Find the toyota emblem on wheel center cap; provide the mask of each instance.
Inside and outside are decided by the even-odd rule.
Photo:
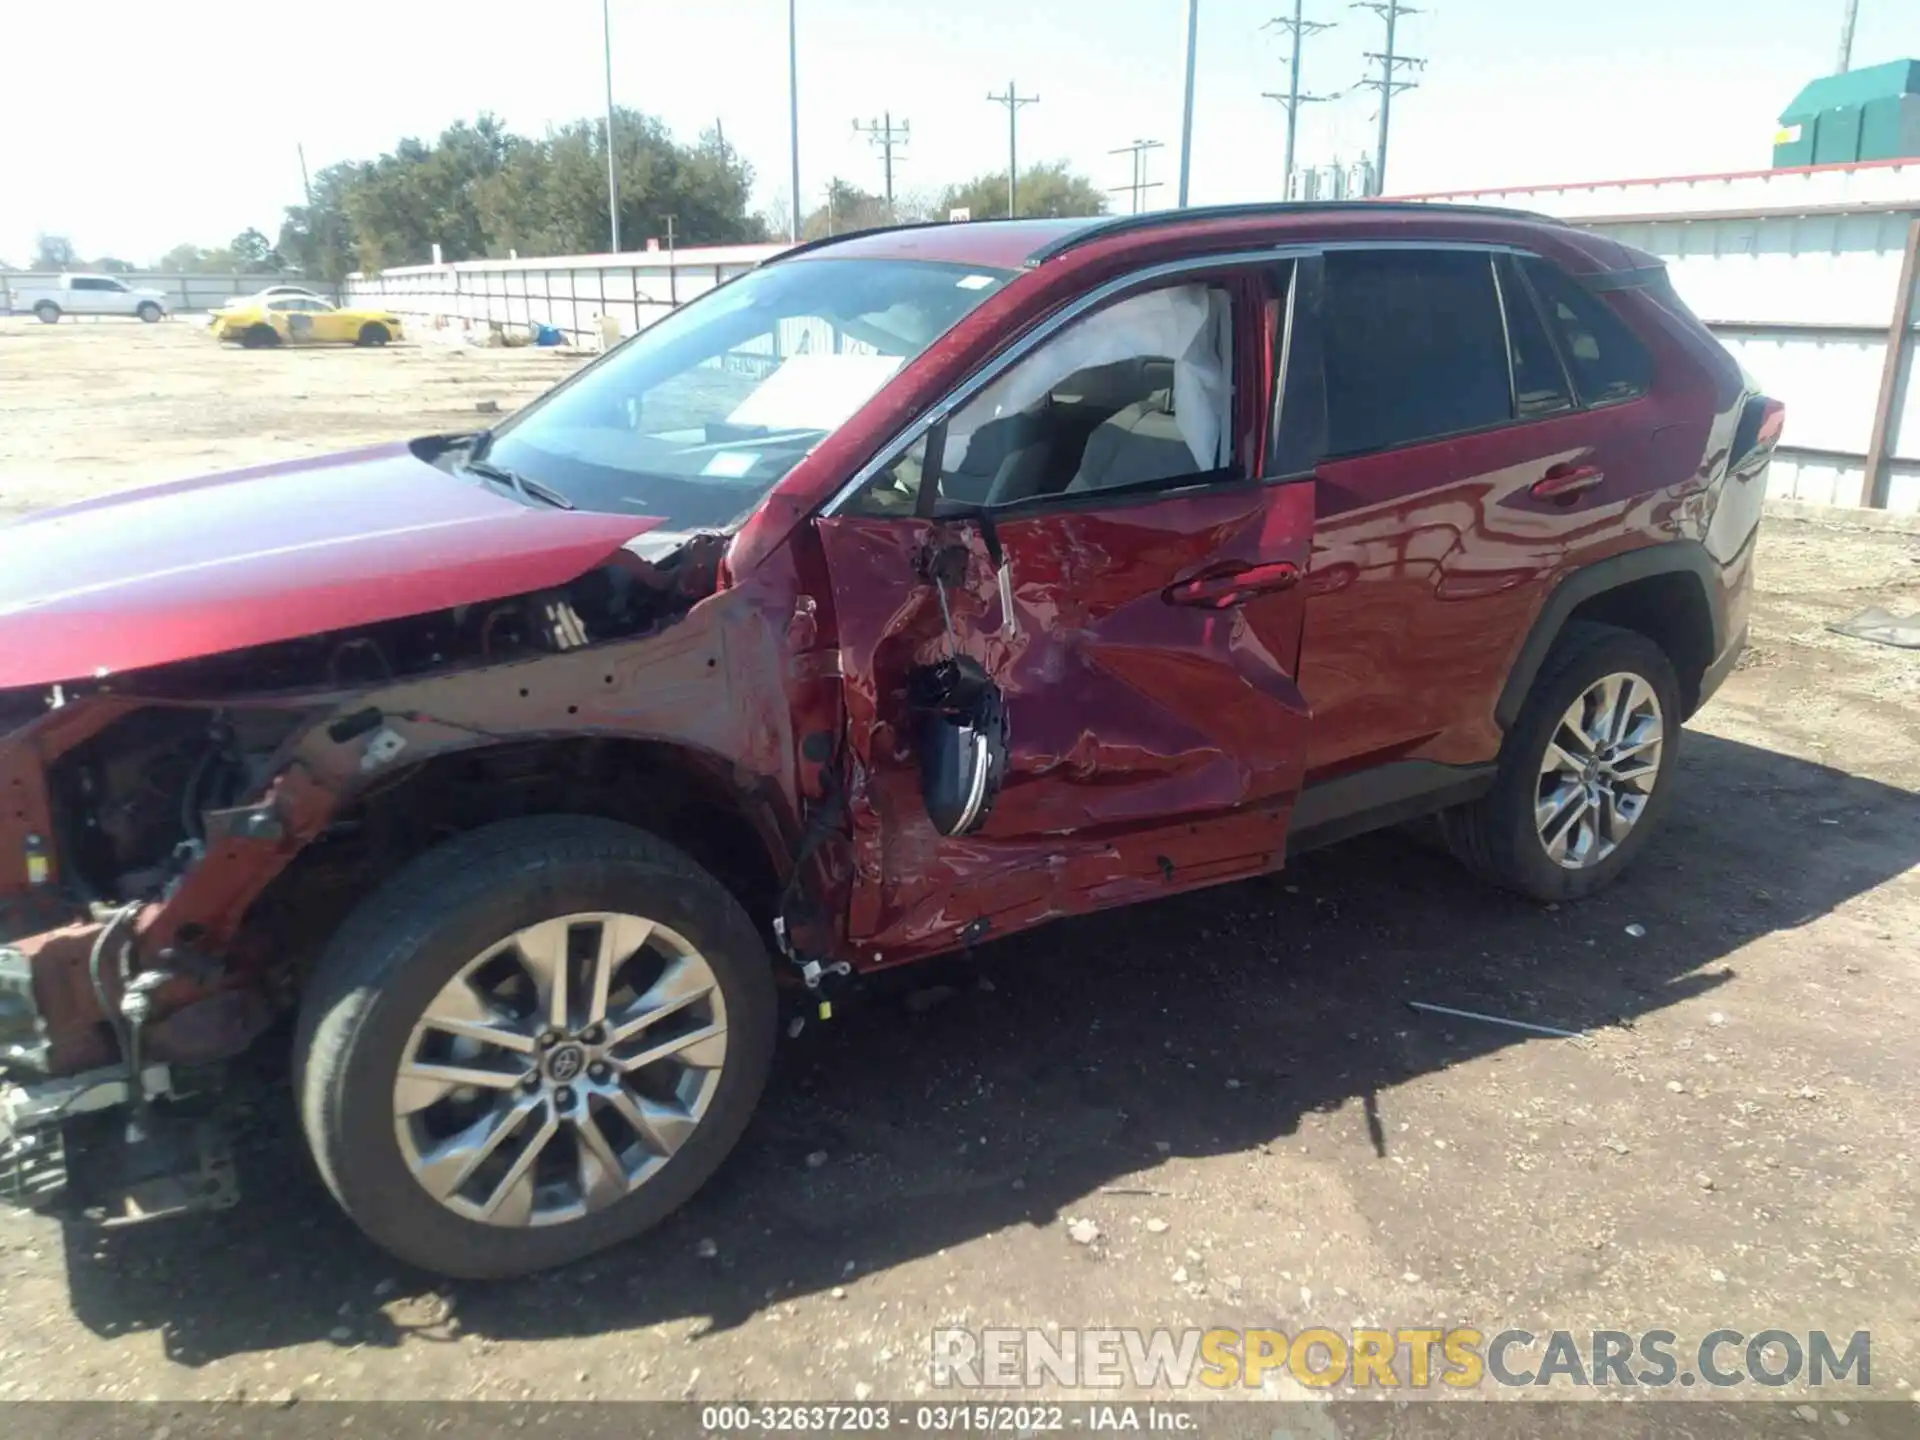
[[[556,1083],[565,1083],[575,1080],[585,1068],[585,1053],[579,1045],[565,1044],[554,1049],[547,1058],[546,1067],[549,1078]]]

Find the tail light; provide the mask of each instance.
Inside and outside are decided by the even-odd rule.
[[[1750,470],[1770,457],[1779,442],[1784,428],[1785,406],[1781,401],[1767,396],[1754,396],[1747,401],[1732,447],[1729,470]]]

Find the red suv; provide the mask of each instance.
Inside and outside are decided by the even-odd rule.
[[[559,1264],[648,1227],[693,1194],[740,1137],[769,1069],[782,990],[814,1014],[841,980],[1071,915],[1272,871],[1304,847],[1431,813],[1472,869],[1531,898],[1565,901],[1611,881],[1661,819],[1681,725],[1729,671],[1743,638],[1765,470],[1782,417],[1680,302],[1653,258],[1547,219],[1496,211],[1365,202],[891,229],[798,248],[675,312],[496,428],[162,486],[37,515],[0,532],[0,1178],[16,1199],[146,1215],[231,1201],[216,1069],[289,1014],[299,1117],[326,1185],[375,1242],[428,1269],[471,1277]]]

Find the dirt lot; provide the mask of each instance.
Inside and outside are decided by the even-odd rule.
[[[704,1196],[653,1236],[569,1271],[518,1284],[447,1286],[397,1268],[360,1241],[330,1205],[292,1140],[284,1086],[250,1116],[241,1163],[247,1199],[225,1216],[97,1239],[36,1219],[0,1218],[0,1397],[909,1397],[926,1392],[929,1329],[941,1325],[1378,1325],[1591,1330],[1872,1330],[1872,1395],[1902,1399],[1920,1385],[1920,1235],[1913,1184],[1920,1120],[1920,656],[1834,636],[1822,627],[1870,603],[1920,610],[1920,536],[1774,519],[1765,534],[1751,656],[1688,733],[1673,822],[1628,880],[1595,902],[1547,911],[1484,890],[1417,843],[1386,835],[1306,857],[1284,875],[1042,930],[916,975],[789,1044],[744,1147]],[[177,322],[156,327],[0,324],[0,507],[23,508],[145,479],[474,423],[476,401],[513,405],[566,371],[567,360],[533,352],[221,352]],[[1590,1032],[1570,1042],[1412,1013],[1417,998]],[[1069,1237],[1070,1218],[1098,1226],[1090,1244]]]

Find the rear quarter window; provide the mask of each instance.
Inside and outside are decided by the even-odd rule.
[[[1521,267],[1540,305],[1541,313],[1568,367],[1581,403],[1590,407],[1617,403],[1645,395],[1651,380],[1651,359],[1646,349],[1604,298],[1592,293],[1551,262],[1535,257],[1522,257]]]

